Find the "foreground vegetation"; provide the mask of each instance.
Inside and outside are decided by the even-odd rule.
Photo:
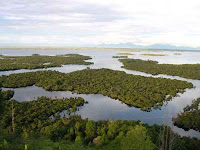
[[[150,126],[137,121],[124,121],[120,120],[116,121],[112,120],[104,121],[94,121],[86,119],[81,119],[81,117],[76,115],[71,115],[62,117],[58,114],[64,109],[70,112],[74,107],[74,113],[78,107],[83,105],[85,101],[81,98],[59,99],[50,99],[42,96],[35,101],[23,102],[18,102],[14,100],[5,100],[1,109],[3,113],[0,114],[0,149],[13,150],[29,149],[36,150],[42,150],[46,149],[51,150],[57,149],[66,150],[70,149],[75,150],[93,149],[112,150],[112,149],[119,150],[128,150],[132,149],[141,150],[153,150],[164,149],[181,150],[185,149],[196,150],[200,145],[200,140],[193,138],[181,137],[171,131],[170,127],[156,125]]]
[[[4,59],[0,59],[0,71],[14,70],[21,69],[35,69],[42,68],[57,67],[61,67],[62,65],[71,64],[86,65],[93,64],[90,62],[86,62],[84,61],[92,58],[90,57],[77,54],[71,54],[52,56],[47,56],[36,54],[31,55],[33,56],[2,56],[0,57]]]
[[[125,72],[106,69],[91,69],[87,69],[66,74],[55,71],[44,71],[32,72],[16,74],[12,74],[8,76],[4,76],[0,77],[3,87],[7,87],[11,88],[31,86],[34,85],[42,87],[46,90],[51,91],[56,91],[60,90],[65,91],[73,91],[77,93],[92,94],[101,94],[106,95],[114,99],[118,99],[123,102],[131,106],[139,107],[143,110],[151,110],[152,107],[156,108],[160,108],[164,101],[169,101],[173,97],[177,96],[177,93],[183,93],[186,88],[192,88],[193,86],[191,83],[184,81],[159,78],[145,77],[127,74]]]
[[[14,92],[10,90],[6,91],[2,91],[0,88],[0,113],[2,113],[1,107],[2,108],[5,102],[6,101],[12,98],[14,94]],[[1,88],[1,84],[0,86]]]
[[[198,150],[200,145],[200,141],[195,138],[181,137],[171,131],[169,127],[164,127],[155,125],[151,126],[141,124],[131,124],[132,121],[104,121],[98,121],[98,122],[82,120],[72,120],[76,122],[69,121],[70,119],[64,121],[67,122],[72,123],[72,125],[76,125],[80,123],[80,125],[85,125],[80,128],[74,127],[71,126],[70,131],[69,130],[70,125],[68,124],[60,126],[62,129],[60,130],[53,128],[53,134],[57,134],[58,139],[54,139],[50,136],[46,136],[41,133],[35,133],[35,136],[24,137],[18,134],[0,135],[0,149],[7,150],[62,150],[158,150],[162,149],[181,150]],[[87,143],[84,136],[86,136],[86,131],[93,133],[89,136],[93,136],[96,138],[92,138],[89,143]],[[59,132],[63,132],[64,135],[71,137],[71,139],[67,139]],[[93,126],[97,129],[101,131],[93,132],[92,128]],[[164,137],[159,131],[163,131],[168,129],[168,132],[164,132]],[[114,131],[112,128],[113,126],[118,131]],[[77,130],[82,136],[77,135]],[[61,128],[55,125],[54,125],[54,127]],[[126,131],[125,127],[129,128]],[[91,122],[93,123],[90,127]],[[83,131],[85,127],[85,132]],[[98,133],[102,131],[103,133]],[[63,129],[66,128],[66,130]]]
[[[200,64],[184,64],[180,65],[170,64],[158,64],[158,62],[156,61],[149,60],[131,59],[120,59],[119,61],[123,63],[123,68],[131,70],[141,71],[142,72],[149,73],[153,75],[163,74],[175,76],[179,76],[184,78],[193,79],[200,79]]]
[[[41,97],[37,99],[38,100],[27,102],[20,102],[22,103],[13,100],[9,101],[6,101],[4,105],[3,106],[4,110],[1,114],[0,125],[0,133],[5,134],[5,135],[11,132],[21,133],[22,135],[26,136],[33,131],[37,131],[41,129],[42,126],[47,125],[52,123],[52,121],[56,120],[57,114],[59,118],[59,114],[65,110],[69,114],[76,111],[78,107],[83,106],[85,102],[82,98],[56,99],[52,99],[45,97]],[[54,119],[50,119],[50,117],[54,117]],[[12,111],[13,115],[10,115]]]
[[[188,106],[184,108],[184,112],[180,114],[178,114],[177,118],[174,118],[173,120],[175,125],[182,128],[186,130],[193,129],[200,132],[200,98],[196,99],[198,100],[193,101],[193,103],[189,106],[188,104]]]

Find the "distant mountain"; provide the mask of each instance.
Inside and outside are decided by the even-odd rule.
[[[161,49],[176,50],[200,50],[200,47],[192,47],[180,46],[176,46],[168,44],[155,44],[146,46],[131,44],[133,43],[120,43],[118,44],[101,44],[96,46],[98,47],[113,48],[131,48],[146,49]]]

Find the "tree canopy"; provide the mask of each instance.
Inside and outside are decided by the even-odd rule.
[[[49,91],[56,91],[60,90],[65,91],[73,91],[79,93],[90,94],[101,94],[106,95],[114,99],[118,99],[123,102],[131,106],[139,107],[143,110],[151,110],[152,107],[156,108],[160,108],[162,106],[163,102],[171,100],[173,97],[177,96],[177,93],[183,93],[186,88],[191,88],[193,87],[192,83],[184,81],[159,78],[145,77],[134,75],[126,74],[125,72],[106,69],[84,69],[86,70],[76,71],[68,74],[62,73],[55,71],[44,71],[32,72],[16,74],[12,74],[8,76],[4,76],[0,77],[5,79],[2,82],[2,87],[10,87],[14,88],[19,87],[24,87],[34,85],[42,87]]]
[[[180,64],[182,65],[176,64],[160,64],[156,61],[149,60],[133,59],[121,59],[118,61],[122,62],[124,66],[121,67],[127,69],[132,70],[139,71],[152,74],[153,75],[163,74],[175,76],[179,76],[184,78],[193,79],[200,79],[200,64]]]
[[[199,131],[200,131],[200,98],[197,98],[199,99],[193,101],[193,102],[189,107],[189,105],[184,108],[184,112],[180,113],[177,117],[173,119],[175,125],[182,128],[186,130],[193,129]]]
[[[14,70],[23,69],[35,69],[42,68],[57,67],[61,67],[62,65],[71,64],[86,65],[93,64],[90,62],[86,62],[84,61],[92,58],[90,57],[77,54],[69,54],[53,56],[48,56],[36,54],[31,55],[33,56],[1,56],[2,59],[0,59],[0,71]]]

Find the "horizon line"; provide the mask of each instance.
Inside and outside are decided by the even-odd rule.
[[[162,48],[144,48],[146,49],[138,48],[122,47],[110,47],[94,46],[55,46],[57,45],[53,46],[44,45],[40,46],[39,45],[31,46],[25,45],[21,46],[23,45],[17,46],[17,45],[15,46],[0,46],[0,49],[41,49],[39,50],[44,49],[44,50],[51,49],[66,49],[71,50],[69,49],[74,50],[93,50],[91,49],[96,50],[94,49],[99,50],[127,50],[125,49],[130,50],[151,50],[166,51],[170,50],[179,51],[200,51],[200,50],[194,50],[190,49],[192,50],[184,49],[178,49]]]

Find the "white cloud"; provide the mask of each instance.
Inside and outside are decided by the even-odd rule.
[[[194,0],[190,1],[186,0],[118,0],[74,0],[70,1],[60,0],[39,0],[29,1],[7,0],[2,0],[0,3],[0,27],[0,38],[5,37],[9,38],[2,40],[7,43],[11,42],[20,43],[32,43],[33,39],[39,41],[37,43],[42,43],[47,44],[51,43],[60,44],[68,44],[72,43],[83,44],[118,43],[123,43],[130,42],[136,44],[146,45],[158,43],[164,43],[183,46],[200,46],[200,19],[200,0]],[[17,39],[12,40],[16,35]],[[2,22],[1,18],[5,19]]]
[[[23,45],[21,44],[27,45],[31,44],[32,45],[47,45],[45,44],[53,46],[56,45],[63,45],[63,41],[65,44],[69,43],[73,45],[76,45],[75,41],[78,40],[75,36],[75,39],[74,37],[62,36],[23,36],[13,35],[10,35],[6,36],[0,36],[0,44],[6,44],[11,43],[11,46],[13,43],[17,45]]]
[[[5,16],[4,19],[11,20],[23,20],[25,18],[20,17],[10,16]]]

